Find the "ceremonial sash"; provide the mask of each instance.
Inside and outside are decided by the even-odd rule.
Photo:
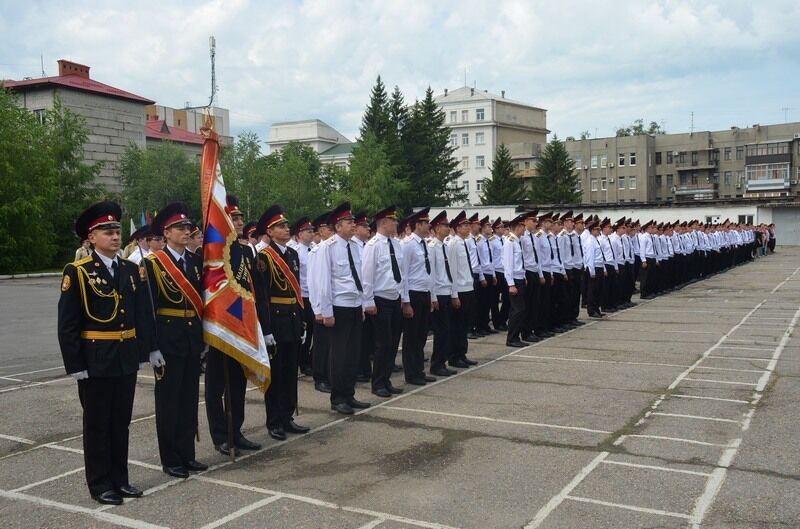
[[[275,262],[282,272],[292,288],[296,299],[301,308],[304,308],[303,300],[300,285],[297,279],[279,253],[270,246],[266,246],[261,252],[269,256],[273,262]]]
[[[171,279],[179,288],[185,297],[190,303],[198,315],[202,317],[203,309],[203,303],[199,294],[184,274],[167,254],[164,250],[159,250],[151,254],[153,259],[157,260]]]

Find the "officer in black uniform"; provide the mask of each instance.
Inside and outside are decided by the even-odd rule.
[[[201,353],[205,347],[202,334],[202,258],[187,250],[191,226],[186,206],[181,203],[173,203],[163,207],[152,223],[153,234],[164,235],[166,243],[164,249],[154,252],[143,260],[142,288],[147,289],[154,315],[143,328],[144,341],[150,351],[149,357],[156,376],[155,391],[156,425],[161,463],[164,472],[174,477],[187,478],[190,471],[202,471],[209,468],[195,459],[194,439],[197,432],[198,397]]]
[[[83,413],[83,443],[86,481],[92,498],[103,504],[120,505],[123,497],[141,497],[143,492],[129,484],[127,463],[129,432],[135,390],[137,370],[147,364],[148,351],[137,337],[141,324],[148,319],[146,299],[142,297],[136,265],[116,256],[121,244],[120,223],[121,207],[113,202],[101,202],[90,207],[80,215],[75,224],[75,231],[81,240],[88,239],[95,248],[90,255],[66,266],[63,273],[58,311],[58,338],[66,372],[78,381],[78,391]]]
[[[231,410],[234,449],[251,450],[259,450],[262,446],[245,438],[241,431],[244,420],[246,386],[247,380],[241,365],[234,359],[214,347],[208,347],[205,381],[205,395],[207,416],[211,438],[216,450],[225,455],[230,455],[231,448],[228,444],[228,425],[224,406],[225,380],[225,363],[227,363],[230,393],[229,397]],[[259,320],[263,328],[265,321],[264,316],[268,310],[263,303],[264,297],[260,281],[260,275],[255,273],[255,260],[252,248],[244,237],[244,217],[238,206],[238,199],[233,195],[227,195],[225,211],[230,217],[238,238],[230,246],[231,268],[236,279],[242,288],[248,288],[252,285]],[[248,282],[248,276],[253,280]]]
[[[298,353],[301,343],[305,325],[303,314],[304,302],[299,281],[300,265],[298,253],[287,245],[291,238],[288,221],[281,206],[272,204],[260,217],[256,230],[259,235],[268,234],[271,242],[257,254],[257,268],[262,277],[265,292],[268,296],[268,318],[263,330],[268,349],[272,349],[271,360],[271,383],[264,396],[269,434],[272,438],[282,441],[287,439],[286,432],[302,434],[309,432],[309,428],[296,423],[292,417],[298,403],[297,388]]]

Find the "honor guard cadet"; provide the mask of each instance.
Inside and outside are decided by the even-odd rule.
[[[613,250],[608,236],[611,232],[611,220],[605,217],[599,224],[601,232],[597,239],[600,246],[600,252],[605,264],[605,273],[602,285],[601,306],[602,312],[616,312],[614,298],[616,287],[616,277],[617,265]]]
[[[545,281],[541,288],[535,317],[536,333],[540,338],[553,336],[555,325],[553,310],[553,289],[555,283],[553,273],[555,267],[554,263],[556,255],[555,250],[549,236],[549,232],[552,222],[552,211],[539,216],[539,229],[536,233],[534,238],[539,264],[543,272]]]
[[[556,238],[563,266],[568,278],[566,285],[565,299],[561,306],[561,321],[572,328],[582,324],[578,319],[580,306],[581,287],[583,268],[583,253],[580,239],[574,228],[575,223],[572,210],[561,215],[563,228]]]
[[[479,333],[488,334],[494,334],[498,332],[489,327],[489,322],[492,303],[496,305],[497,289],[497,281],[495,268],[489,242],[492,232],[489,216],[488,215],[480,220],[480,230],[475,240],[477,253],[486,286],[479,290],[479,296],[477,305],[478,309],[478,314],[476,320],[476,326]]]
[[[306,217],[301,217],[291,226],[291,231],[296,243],[294,247],[298,254],[300,265],[299,281],[303,298],[303,318],[305,325],[305,332],[298,356],[298,364],[301,373],[308,376],[312,375],[311,358],[311,345],[313,341],[313,334],[315,319],[310,300],[308,281],[309,260],[314,231],[310,220]]]
[[[467,358],[468,346],[468,334],[473,323],[476,303],[474,285],[475,274],[470,257],[467,243],[471,230],[470,221],[462,210],[450,223],[450,227],[454,230],[455,234],[451,239],[446,249],[452,278],[451,297],[451,304],[453,308],[452,325],[452,349],[448,363],[451,367],[462,368],[467,368],[478,363]]]
[[[502,219],[499,216],[492,224],[492,230],[493,234],[488,238],[491,254],[491,259],[493,263],[495,271],[495,278],[497,282],[495,292],[490,301],[490,309],[493,328],[498,331],[506,331],[510,305],[508,289],[504,272],[503,249],[505,241],[507,229]]]
[[[614,308],[619,310],[625,302],[625,295],[627,280],[625,264],[626,260],[622,237],[626,230],[624,223],[625,219],[624,217],[614,223],[608,236],[609,243],[612,251],[612,258],[616,266],[615,271],[615,275],[614,288],[612,294],[612,303]]]
[[[588,234],[584,242],[584,258],[585,272],[584,279],[587,285],[586,296],[587,311],[590,318],[600,319],[604,316],[600,311],[600,306],[602,294],[603,282],[607,275],[605,259],[603,257],[598,238],[600,234],[600,225],[593,220],[586,223],[586,231]]]
[[[350,210],[350,204],[346,201],[332,211],[329,221],[334,228],[336,234],[320,246],[319,254],[315,259],[315,274],[319,278],[320,304],[323,323],[330,331],[329,371],[331,390],[331,409],[339,413],[349,415],[354,413],[354,408],[367,408],[371,404],[355,400],[355,386],[360,356],[361,337],[364,314],[363,309],[363,288],[359,273],[360,265],[351,240],[355,229],[354,218]]]
[[[403,277],[402,304],[402,312],[404,317],[402,338],[403,340],[402,355],[405,380],[408,384],[421,385],[435,381],[435,377],[424,374],[424,349],[428,333],[428,317],[430,312],[438,308],[438,302],[430,297],[433,284],[431,263],[426,238],[429,234],[429,208],[425,208],[408,217],[407,223],[412,232],[401,244],[402,253],[401,268]]]
[[[271,356],[271,383],[264,396],[269,434],[274,439],[281,441],[287,440],[286,433],[305,434],[310,428],[295,423],[293,416],[298,404],[297,389],[297,357],[304,330],[303,308],[304,302],[299,281],[300,263],[297,251],[286,246],[291,238],[289,224],[280,205],[272,205],[262,215],[257,224],[256,233],[269,235],[270,243],[258,252],[257,269],[262,276],[261,282],[268,297],[269,312],[263,331],[268,349],[273,348],[274,352]]]
[[[562,260],[557,235],[561,232],[562,228],[560,214],[557,213],[552,216],[552,223],[548,233],[548,241],[550,245],[555,251],[555,256],[552,262],[554,285],[552,299],[552,319],[554,327],[554,332],[564,332],[572,328],[568,323],[565,307],[568,303],[569,295],[569,291],[568,276]]]
[[[526,273],[521,238],[525,230],[524,221],[526,214],[521,214],[510,222],[511,231],[503,248],[503,261],[505,281],[508,285],[510,303],[511,303],[506,344],[511,347],[522,347],[528,344],[520,339],[525,319],[526,307],[525,303],[526,299],[525,295],[526,285],[525,275]]]
[[[150,351],[149,357],[156,376],[155,393],[156,427],[161,461],[164,472],[174,477],[187,478],[190,471],[202,471],[209,468],[196,460],[194,442],[197,431],[198,397],[201,353],[204,348],[202,329],[202,259],[186,250],[191,226],[186,207],[183,203],[171,203],[160,210],[152,224],[153,233],[164,236],[167,246],[143,259],[142,284],[140,288],[147,289],[153,315],[144,328],[143,339]]]
[[[147,364],[148,353],[145,343],[136,338],[148,316],[146,300],[142,295],[137,266],[116,256],[121,244],[120,228],[121,208],[114,202],[100,202],[89,207],[76,220],[75,231],[81,240],[88,239],[94,247],[90,255],[67,265],[64,269],[58,306],[58,339],[66,372],[77,380],[79,397],[83,411],[83,444],[86,480],[91,497],[101,504],[120,505],[123,497],[141,497],[143,492],[129,483],[127,461],[130,424],[138,369]]]
[[[487,336],[489,333],[477,328],[477,320],[480,308],[479,306],[482,299],[482,291],[487,285],[483,273],[483,269],[477,249],[477,238],[480,233],[480,223],[479,214],[475,213],[468,219],[470,227],[470,232],[465,240],[473,276],[475,296],[475,298],[471,313],[474,319],[471,323],[469,339]]]
[[[438,301],[438,309],[431,314],[431,323],[433,331],[433,350],[430,362],[430,374],[437,376],[450,376],[457,372],[447,368],[446,363],[452,355],[452,342],[453,310],[451,298],[453,278],[449,262],[445,240],[451,232],[446,211],[443,211],[431,220],[430,227],[433,236],[429,245],[429,252],[432,269],[433,285],[432,297]]]
[[[324,393],[331,393],[329,376],[330,329],[324,325],[320,300],[320,282],[329,278],[320,274],[319,269],[318,257],[323,243],[333,236],[333,230],[329,222],[330,212],[326,212],[316,218],[312,224],[319,239],[319,243],[314,246],[309,254],[308,269],[309,300],[311,304],[315,320],[313,331],[314,339],[311,352],[312,362],[312,371],[315,389]]]
[[[262,448],[259,444],[246,439],[240,430],[244,422],[246,385],[247,379],[242,367],[237,361],[214,347],[208,347],[205,381],[206,410],[210,433],[215,449],[224,455],[230,455],[231,450],[256,450]],[[244,235],[244,223],[243,214],[239,208],[237,198],[233,195],[227,195],[225,211],[230,218],[238,237],[230,246],[231,268],[237,281],[242,289],[247,289],[255,299],[259,320],[263,328],[265,324],[265,316],[268,310],[265,304],[265,296],[260,280],[260,275],[255,273],[255,260],[252,248]],[[233,447],[229,446],[227,411],[225,407],[225,367],[227,363],[229,399],[231,411]]]
[[[363,325],[361,351],[359,363],[359,372],[357,376],[357,382],[369,382],[371,378],[372,367],[371,362],[374,355],[374,342],[372,322],[369,318],[365,318]],[[362,211],[354,214],[355,233],[351,239],[358,254],[358,259],[360,260],[365,245],[370,238],[371,234],[370,224],[366,212]]]
[[[655,295],[658,262],[656,257],[655,240],[653,233],[654,229],[653,220],[642,225],[642,229],[638,236],[641,266],[639,274],[640,290],[640,295],[641,299],[652,299]]]
[[[376,233],[374,237],[367,242],[362,253],[361,274],[366,319],[373,328],[373,341],[374,359],[371,377],[371,388],[374,395],[385,398],[402,393],[402,389],[394,387],[390,379],[393,370],[402,324],[400,296],[403,289],[403,278],[397,256],[401,250],[394,237],[397,228],[396,207],[390,206],[374,214]]]
[[[529,342],[539,341],[546,331],[542,320],[538,320],[536,312],[539,306],[540,295],[546,281],[543,270],[539,262],[538,251],[536,247],[537,216],[538,210],[533,210],[525,214],[524,218],[525,230],[520,240],[523,252],[523,260],[526,273],[526,284],[525,299],[526,303],[525,320],[523,324],[522,336],[524,341]]]

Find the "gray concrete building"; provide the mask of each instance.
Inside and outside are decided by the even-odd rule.
[[[18,95],[20,105],[39,115],[43,115],[44,111],[53,108],[56,98],[60,99],[64,107],[83,117],[89,130],[89,136],[84,148],[86,163],[103,163],[98,182],[111,192],[121,192],[118,163],[130,142],[145,148],[145,107],[155,103],[151,100],[91,79],[89,72],[91,67],[64,60],[58,60],[59,74],[55,76],[17,81],[5,80],[3,85]]]
[[[599,138],[567,141],[566,145],[579,173],[584,204],[656,203],[663,204],[684,202],[747,199],[770,201],[783,201],[797,199],[800,192],[800,122],[770,125],[757,125],[747,128],[732,127],[728,130],[673,134]]]

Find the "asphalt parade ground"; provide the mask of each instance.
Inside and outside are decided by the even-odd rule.
[[[75,381],[64,375],[56,340],[56,305],[59,294],[59,278],[0,281],[0,527],[5,528],[301,528],[350,529],[473,528],[612,529],[701,527],[711,529],[796,528],[800,523],[800,335],[800,248],[778,248],[778,253],[520,350],[507,348],[502,334],[470,342],[470,354],[480,365],[384,401],[370,394],[368,384],[358,384],[356,397],[375,405],[348,418],[330,412],[328,395],[316,392],[307,376],[300,379],[300,423],[314,428],[310,433],[279,444],[267,435],[263,400],[257,390],[248,391],[244,435],[265,446],[233,462],[212,449],[201,402],[197,458],[212,468],[183,481],[161,473],[156,442],[152,372],[140,372],[130,435],[130,478],[146,495],[117,507],[101,506],[90,499],[83,476],[81,413]],[[402,388],[401,373],[393,379]]]

